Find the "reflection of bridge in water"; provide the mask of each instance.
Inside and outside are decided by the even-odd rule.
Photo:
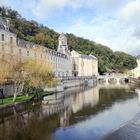
[[[98,81],[103,83],[110,84],[118,84],[128,82],[129,77],[127,75],[119,74],[120,75],[116,74],[111,74],[113,75],[102,75],[98,76]]]

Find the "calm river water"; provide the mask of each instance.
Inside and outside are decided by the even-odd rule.
[[[67,90],[63,93],[59,93],[54,95],[47,96],[43,102],[37,105],[25,104],[24,106],[14,107],[10,108],[11,112],[3,110],[0,110],[0,140],[99,140],[106,135],[119,127],[131,119],[140,112],[140,89],[131,87],[127,85],[109,86],[104,86],[101,85],[90,88],[80,87],[75,89]]]

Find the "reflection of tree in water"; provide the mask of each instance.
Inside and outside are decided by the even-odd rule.
[[[5,140],[9,140],[16,139],[16,138],[22,129],[23,132],[26,124],[25,125],[25,121],[24,116],[22,114],[18,113],[17,112],[16,106],[12,106],[13,113],[14,115],[7,121],[8,120],[3,120],[5,121],[1,124],[0,129],[0,139]]]

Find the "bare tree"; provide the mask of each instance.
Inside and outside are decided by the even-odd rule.
[[[13,57],[9,59],[7,60],[9,61],[0,61],[1,66],[0,73],[0,84],[5,84],[6,82],[10,82],[14,84],[13,102],[17,101],[16,100],[17,95],[23,91],[24,85],[26,81],[28,81],[30,85],[36,88],[44,88],[46,85],[51,83],[52,81],[55,82],[54,77],[52,73],[52,68],[44,59],[40,60],[28,59],[20,59],[17,57]]]

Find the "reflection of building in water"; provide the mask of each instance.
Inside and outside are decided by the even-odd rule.
[[[65,127],[69,125],[69,118],[71,114],[71,108],[69,107],[67,107],[64,111],[60,113],[60,127]]]
[[[69,125],[69,118],[71,114],[71,112],[75,113],[79,111],[84,107],[89,106],[93,107],[95,105],[99,102],[99,89],[98,87],[94,87],[94,88],[89,89],[82,92],[78,90],[79,91],[73,92],[69,92],[74,94],[64,93],[59,93],[55,95],[47,96],[46,97],[44,102],[43,100],[42,110],[43,108],[43,114],[47,115],[48,116],[52,115],[56,113],[59,113],[60,117],[60,125],[61,127],[65,127]]]
[[[95,105],[99,102],[99,91],[98,87],[94,87],[94,88],[87,90],[79,94],[77,94],[74,96],[72,96],[71,103],[72,111],[75,113],[80,110],[85,106],[89,106],[93,107]]]
[[[135,91],[138,95],[138,101],[140,105],[140,89],[135,89]]]

